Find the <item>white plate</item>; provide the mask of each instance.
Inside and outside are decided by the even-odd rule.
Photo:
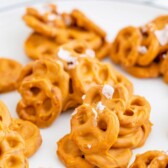
[[[115,36],[118,30],[125,26],[129,25],[133,25],[137,26],[143,24],[157,16],[168,12],[165,10],[143,5],[110,1],[91,1],[60,1],[57,3],[60,10],[70,10],[74,8],[78,8],[85,12],[88,16],[103,27],[107,31],[108,35],[108,39],[112,40]],[[168,86],[163,83],[162,79],[154,79],[144,80],[136,79],[123,72],[118,66],[117,69],[122,72],[133,82],[135,89],[135,93],[141,95],[145,96],[149,101],[152,107],[151,116],[151,120],[154,125],[151,133],[145,145],[141,148],[134,150],[134,154],[141,153],[151,149],[168,150],[168,121],[167,123],[168,115]],[[24,12],[25,7],[23,7],[0,13],[0,55],[3,56],[12,58],[17,60],[24,64],[29,61],[24,52],[23,48],[23,44],[25,40],[28,36],[32,29],[27,28],[22,20],[22,16]],[[40,149],[33,157],[29,159],[30,168],[60,168],[64,167],[60,162],[56,154],[56,142],[62,137],[70,131],[70,127],[69,122],[71,117],[70,112],[62,114],[54,123],[52,126],[46,129],[42,129],[41,131],[43,139],[43,143]],[[13,117],[17,117],[15,110],[17,102],[20,98],[19,94],[16,92],[5,94],[1,94],[0,99],[4,101],[8,107]]]

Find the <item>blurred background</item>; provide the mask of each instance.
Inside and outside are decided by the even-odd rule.
[[[11,0],[13,1],[9,0],[0,0],[0,11],[12,8],[19,6],[22,6],[24,4],[32,4],[38,2],[50,2],[55,0]],[[145,3],[152,6],[152,5],[155,6],[161,7],[163,8],[167,8],[168,10],[168,0],[112,0],[115,1],[124,1],[124,2],[126,1],[136,3]],[[75,0],[78,1],[85,1],[83,0]],[[69,0],[64,0],[67,1]],[[59,0],[61,1],[63,0]],[[89,0],[91,1],[93,0]],[[100,0],[102,1],[104,1],[102,0]],[[105,1],[107,0],[104,0]],[[109,1],[111,0],[108,0]]]

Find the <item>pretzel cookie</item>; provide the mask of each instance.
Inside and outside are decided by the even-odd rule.
[[[0,77],[1,75],[0,84],[0,93],[5,92],[11,91],[16,89],[17,83],[18,82],[16,82],[18,78],[22,68],[22,65],[16,61],[15,61],[11,59],[4,58],[0,58]]]
[[[5,168],[13,167],[14,168],[28,168],[28,161],[24,154],[25,146],[24,141],[20,135],[14,131],[9,130],[5,130],[5,137],[1,143],[0,144],[0,152],[1,150],[0,159],[0,167]]]
[[[17,132],[21,135],[25,142],[25,155],[28,157],[32,156],[39,148],[41,146],[42,142],[42,138],[40,134],[40,131],[38,127],[32,123],[28,121],[26,121],[19,119],[13,119],[11,124],[9,128],[12,130]]]
[[[47,79],[43,78],[31,78],[29,79],[24,81],[21,86],[20,89],[20,93],[22,94],[23,100],[20,101],[17,106],[17,112],[20,118],[30,121],[36,124],[37,126],[42,127],[46,127],[52,124],[56,117],[60,114],[62,107],[62,97],[60,89],[51,85],[51,84]]]
[[[166,152],[154,150],[152,151],[148,151],[142,154],[137,155],[135,160],[133,164],[129,167],[132,168],[149,168],[147,167],[154,168],[166,168],[168,163],[168,156]]]

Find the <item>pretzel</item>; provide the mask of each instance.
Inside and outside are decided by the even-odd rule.
[[[142,154],[137,155],[135,160],[133,164],[129,167],[132,168],[145,168],[149,167],[154,168],[159,167],[166,168],[166,167],[168,163],[168,155],[166,153],[162,151],[152,150],[153,151],[148,151]]]
[[[124,70],[128,71],[127,72],[135,77],[140,78],[155,78],[159,76],[160,74],[159,69],[159,65],[157,63],[153,63],[150,65],[145,67],[145,66],[143,67],[139,66],[135,66],[129,67],[123,66]]]
[[[125,110],[127,105],[128,99],[129,98],[127,89],[121,84],[116,84],[114,88],[112,86],[105,84],[107,85],[98,85],[90,88],[86,93],[85,100],[84,98],[84,103],[89,104],[92,106],[96,107],[97,109],[101,111],[101,107],[102,108],[108,107],[111,110],[117,111],[116,112],[121,110]],[[111,99],[110,97],[111,95]]]
[[[101,167],[106,168],[119,167],[126,168],[128,165],[130,159],[132,155],[132,153],[130,149],[110,149],[110,150],[104,153],[102,152],[94,154],[86,155],[85,156],[86,159],[91,163],[97,166],[98,167],[103,168]]]
[[[60,159],[65,165],[66,167],[71,168],[78,168],[80,164],[80,168],[95,168],[95,166],[94,166],[88,162],[85,158],[84,154],[82,153],[78,147],[71,139],[71,135],[69,134],[66,135],[61,139],[57,142],[58,147],[57,152],[57,154]]]
[[[11,91],[16,89],[17,84],[16,83],[18,82],[16,82],[19,75],[21,71],[22,65],[18,62],[11,59],[5,58],[0,58],[0,77],[1,75],[0,84],[0,93]]]
[[[140,126],[148,119],[149,119],[150,113],[150,109],[151,111],[150,105],[147,100],[143,97],[139,96],[132,96],[130,100],[129,101],[127,108],[126,107],[125,111],[121,111],[121,110],[117,113],[121,126],[131,127],[131,128],[135,127],[139,127]]]
[[[11,119],[12,121],[10,113],[5,105],[1,100],[0,102],[0,123],[2,123],[4,127],[7,127],[5,128],[9,127],[10,123],[11,125]]]
[[[79,10],[78,9],[74,9],[71,14],[74,19],[76,22],[77,26],[85,29],[89,31],[92,31],[100,36],[100,37],[105,38],[106,34],[107,33],[103,30],[92,21],[88,18],[86,17],[84,13],[83,13]]]
[[[55,119],[60,113],[62,109],[62,96],[59,88],[52,86],[50,82],[47,79],[43,78],[30,78],[28,79],[23,81],[20,87],[20,92],[22,96],[23,100],[20,101],[17,106],[17,112],[20,118],[26,120],[30,121],[34,123],[39,127],[46,127],[52,124]]]
[[[61,90],[62,96],[63,106],[65,102],[68,95],[69,87],[69,76],[64,70],[62,65],[59,61],[48,58],[44,58],[33,62],[32,62],[28,64],[23,68],[19,78],[18,81],[18,85],[20,85],[23,81],[24,80],[31,77],[45,78],[49,80],[52,84],[53,86],[57,87]],[[19,91],[19,88],[18,89]]]
[[[96,109],[89,105],[85,104],[83,104],[76,109],[76,114],[73,115],[71,121],[71,130],[72,138],[79,148],[80,150],[86,154],[89,154],[106,150],[110,149],[110,147],[114,144],[117,139],[118,134],[119,130],[119,122],[117,117],[115,113],[106,108],[101,112],[98,112]]]
[[[56,52],[56,50],[59,45],[52,39],[46,37],[34,32],[34,33],[31,34],[25,42],[24,46],[26,54],[26,55],[32,59],[37,59],[45,57],[54,57]]]
[[[168,25],[168,15],[162,15],[158,17],[157,17],[153,20],[150,22],[155,25],[156,28],[154,28],[159,30],[162,29],[167,23]]]
[[[14,131],[18,132],[22,137],[24,139],[26,148],[25,149],[25,155],[28,157],[32,156],[39,148],[41,146],[42,142],[42,137],[41,137],[39,128],[35,125],[28,121],[24,121],[20,119],[13,119],[11,124],[9,128]]]
[[[130,148],[132,149],[137,148],[143,146],[146,140],[149,135],[149,134],[151,131],[151,123],[148,121],[144,121],[144,124],[142,126],[138,128],[133,132],[126,135],[120,136],[118,138],[114,145],[111,147],[116,148]]]
[[[13,131],[9,130],[6,130],[5,138],[4,138],[0,144],[1,157],[0,160],[0,167],[7,168],[11,167],[15,168],[25,167],[23,168],[28,168],[28,163],[27,159],[24,154],[25,146],[24,141],[21,136],[17,133]]]
[[[138,57],[138,52],[137,48],[140,44],[141,40],[141,34],[138,28],[137,28],[130,26],[123,29],[119,32],[112,45],[111,51],[111,55],[110,56],[113,61],[118,64],[120,63],[126,66],[131,66],[135,65],[136,62]]]
[[[141,30],[142,37],[142,41],[138,49],[140,50],[139,53],[137,61],[137,65],[143,66],[147,66],[150,65],[155,58],[159,51],[159,49],[160,45],[158,40],[153,32],[148,28],[146,28],[145,32]],[[141,47],[143,47],[147,50],[145,51],[141,51]]]

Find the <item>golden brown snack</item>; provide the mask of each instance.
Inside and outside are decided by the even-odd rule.
[[[132,155],[132,151],[129,149],[110,149],[109,151],[105,152],[96,153],[96,154],[85,155],[86,160],[87,160],[91,163],[97,166],[97,167],[104,168],[111,168],[113,167],[117,168],[115,167],[120,168],[120,167],[124,168],[128,168],[127,167]]]
[[[24,154],[25,146],[24,140],[22,138],[19,134],[13,131],[9,130],[5,130],[5,137],[0,144],[1,157],[0,158],[0,167],[7,168],[11,167],[16,168],[28,168],[28,163],[27,159]]]
[[[0,58],[0,77],[1,75],[0,84],[0,93],[5,92],[11,91],[16,89],[17,84],[17,80],[21,71],[22,67],[22,65],[18,62],[14,60],[6,58]]]
[[[159,65],[155,63],[152,63],[151,65],[144,67],[138,66],[134,66],[130,67],[122,66],[127,72],[135,77],[140,78],[155,78],[159,76],[160,74],[159,69]]]
[[[9,126],[11,123],[12,119],[10,113],[5,105],[1,100],[0,103],[0,123],[2,123],[3,127],[9,127]]]
[[[63,64],[59,61],[51,59],[52,58],[44,58],[42,59],[37,60],[34,62],[32,62],[26,65],[22,70],[18,80],[18,89],[20,92],[19,86],[22,82],[28,78],[43,78],[48,79],[53,86],[53,87],[57,87],[60,89],[62,96],[63,107],[66,102],[67,97],[69,93],[69,82],[70,78],[69,76],[64,70]]]
[[[86,160],[84,155],[80,150],[76,144],[72,141],[71,136],[72,135],[68,134],[66,135],[61,139],[57,142],[58,147],[57,152],[57,154],[60,159],[65,165],[68,168],[78,168],[80,164],[80,168],[95,168],[95,166],[91,164]]]
[[[100,112],[97,110],[92,106],[87,104],[84,104],[75,109],[75,114],[73,114],[71,121],[71,130],[72,138],[79,148],[80,150],[86,154],[90,154],[92,153],[104,151],[110,149],[110,148],[116,141],[118,136],[119,130],[119,122],[117,117],[115,113],[107,108],[103,109],[104,110]]]
[[[138,28],[137,28],[130,26],[123,29],[119,32],[112,45],[110,58],[111,58],[115,63],[120,64],[120,63],[126,66],[131,66],[135,65],[136,62],[138,57],[138,51],[137,49],[139,45],[140,47],[141,39],[141,34]]]
[[[105,38],[106,34],[107,33],[103,30],[92,21],[83,13],[79,10],[78,9],[74,9],[71,14],[74,19],[76,22],[77,26],[83,28],[87,30],[92,31],[100,36],[100,37]]]
[[[137,155],[135,160],[133,164],[129,167],[132,168],[149,168],[147,167],[154,168],[166,168],[168,163],[168,157],[167,153],[166,153],[162,151],[152,150],[154,151],[148,151],[142,154]]]
[[[18,103],[17,108],[17,112],[20,118],[26,120],[30,121],[36,124],[37,126],[42,127],[46,127],[52,124],[54,120],[58,117],[62,109],[62,96],[61,92],[59,88],[52,85],[51,84],[47,79],[43,78],[33,78],[33,77],[27,79],[23,81],[19,89],[23,99]]]
[[[14,131],[15,131],[19,134],[21,135],[25,142],[25,152],[24,152],[26,156],[26,157],[30,157],[38,150],[42,143],[42,139],[39,128],[35,125],[32,123],[28,121],[26,121],[19,119],[12,119],[12,122],[9,128]]]
[[[45,57],[54,57],[58,46],[59,46],[54,39],[48,38],[44,36],[34,32],[35,33],[33,33],[29,36],[25,42],[24,46],[26,54],[26,55],[32,59],[37,59]]]

